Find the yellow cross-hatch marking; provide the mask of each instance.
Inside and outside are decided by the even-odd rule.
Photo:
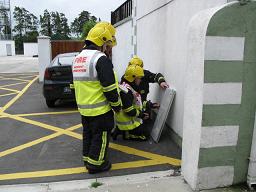
[[[42,128],[57,132],[61,131],[62,132],[63,130],[64,134],[65,134],[75,138],[80,139],[82,138],[80,134],[72,132],[73,131],[64,130],[60,128],[50,125],[36,121],[28,119],[21,117],[19,117],[15,115],[11,115],[6,113],[1,113],[5,116],[11,119],[12,119],[22,122],[37,126]]]
[[[23,80],[25,79],[26,80],[30,80],[28,79],[36,76],[38,75],[32,75],[28,76],[21,76],[15,77]]]
[[[22,150],[33,146],[38,144],[49,140],[55,138],[64,134],[65,133],[63,129],[62,131],[59,131],[53,134],[40,138],[35,140],[18,146],[4,151],[0,152],[0,157],[3,157],[8,155]],[[76,125],[67,129],[69,131],[73,131],[77,129],[81,128],[81,126],[83,125],[79,124],[77,125]]]
[[[61,112],[50,112],[40,113],[22,114],[14,115],[6,113],[5,112],[8,108],[16,102],[28,89],[38,78],[38,75],[32,80],[26,82],[29,82],[14,98],[7,103],[4,107],[0,108],[0,118],[9,118],[18,121],[37,126],[46,129],[56,132],[52,134],[40,138],[13,148],[0,152],[0,158],[5,156],[22,150],[57,137],[63,135],[67,135],[77,139],[82,140],[82,135],[74,132],[73,131],[80,128],[83,125],[79,124],[66,129],[64,129],[36,121],[24,118],[24,117],[28,116],[47,115],[51,115],[77,113],[77,110],[73,111]],[[177,166],[181,166],[181,160],[148,152],[125,146],[117,144],[110,143],[109,147],[115,150],[128,154],[134,155],[145,158],[150,160],[142,160],[130,162],[119,163],[113,164],[112,170],[116,170],[123,169],[150,166],[164,164],[169,164]],[[79,167],[77,168],[70,168],[53,170],[39,171],[18,173],[2,174],[0,176],[0,180],[21,179],[54,176],[74,174],[85,173],[88,171],[83,167]],[[21,83],[12,84],[1,86],[0,88],[25,83],[23,82]],[[1,78],[5,80],[8,79],[14,80],[19,78]],[[21,81],[23,79],[19,79]]]
[[[71,114],[78,113],[78,110],[75,110],[73,111],[56,112],[48,112],[38,113],[22,114],[15,114],[15,116],[20,117],[36,116],[40,116],[51,115],[56,115]],[[0,117],[1,118],[5,118],[8,116],[3,116],[5,115],[1,116]]]
[[[30,80],[26,80],[17,78],[13,78],[7,77],[8,78],[2,77],[0,77],[0,80],[13,80],[17,81],[30,82]]]
[[[28,83],[26,82],[20,82],[18,83],[14,83],[1,86],[0,87],[1,88],[3,88],[12,86]],[[0,78],[0,80],[1,80],[1,79]]]
[[[5,90],[17,93],[21,92],[18,90],[7,88],[2,87],[1,89],[0,87],[1,90]]]
[[[28,89],[38,78],[38,76],[36,77],[27,84],[22,90],[23,91],[21,91],[11,100],[3,107],[0,109],[0,114],[6,110],[21,97]]]
[[[9,93],[7,94],[1,94],[0,97],[3,97],[12,95],[16,95],[18,93]]]

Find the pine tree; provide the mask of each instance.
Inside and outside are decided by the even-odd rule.
[[[71,32],[75,34],[76,34],[77,38],[79,37],[84,38],[86,35],[87,37],[88,29],[92,29],[90,28],[95,25],[97,21],[97,17],[93,16],[90,15],[92,14],[87,11],[82,11],[78,16],[78,17],[74,19],[74,20],[71,24]]]
[[[79,23],[78,18],[75,18],[73,22],[71,24],[71,32],[75,34],[77,38],[79,37],[81,33],[80,33],[79,29],[80,31],[80,27]]]
[[[38,21],[37,17],[24,8],[16,7],[14,9],[14,13],[13,13],[15,21],[15,25],[13,30],[16,34],[14,37],[15,42],[17,50],[18,53],[22,53],[23,49],[23,42],[35,42],[37,41],[38,31],[37,32],[38,26]]]
[[[47,36],[51,37],[52,35],[52,31],[51,16],[47,9],[45,11],[44,9],[44,14],[41,16],[40,14],[40,20],[41,30],[41,34]]]
[[[70,28],[68,24],[68,20],[65,16],[65,14],[61,13],[60,14],[60,18],[61,28],[62,32],[61,33],[65,39],[69,39],[69,36],[71,32]]]

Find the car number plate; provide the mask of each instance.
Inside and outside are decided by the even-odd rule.
[[[64,93],[71,93],[71,91],[70,87],[64,87]]]

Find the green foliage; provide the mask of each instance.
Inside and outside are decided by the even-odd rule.
[[[84,40],[87,36],[90,30],[96,25],[96,21],[90,20],[86,22],[83,26],[83,30],[81,38],[81,40]]]
[[[15,7],[14,9],[14,13],[13,13],[15,21],[15,25],[13,31],[21,37],[21,36],[26,35],[27,32],[37,31],[38,27],[38,21],[37,17],[25,9],[26,8]]]
[[[65,15],[65,14],[57,12],[58,11],[49,13],[48,10],[45,10],[43,15],[41,16],[40,17],[41,29],[41,34],[44,35],[51,37],[51,39],[56,40],[65,40],[70,39],[70,32],[71,34],[70,28],[68,24],[68,20]]]
[[[98,182],[96,178],[96,181],[92,183],[91,184],[91,188],[96,188],[103,185],[103,183]]]
[[[13,16],[15,20],[15,25],[13,30],[15,33],[14,37],[15,43],[16,51],[18,54],[23,52],[23,42],[35,42],[37,41],[38,31],[37,32],[38,26],[38,20],[36,16],[28,11],[24,8],[20,7],[15,7],[14,10]]]
[[[44,14],[42,15],[40,15],[40,19],[41,31],[40,31],[42,35],[48,36],[51,37],[52,35],[52,31],[51,16],[47,9],[45,11],[44,9]]]
[[[97,17],[93,16],[90,15],[92,14],[87,11],[82,11],[78,16],[78,17],[74,19],[74,20],[71,24],[71,32],[76,35],[77,38],[79,38],[79,37],[83,39],[85,35],[84,34],[85,32],[87,37],[87,34],[84,28],[85,24],[86,26],[87,24],[90,29],[90,26],[97,22]]]

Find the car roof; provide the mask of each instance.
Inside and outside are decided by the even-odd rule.
[[[59,54],[55,57],[68,57],[75,56],[79,54],[79,52],[72,52],[68,53]]]

